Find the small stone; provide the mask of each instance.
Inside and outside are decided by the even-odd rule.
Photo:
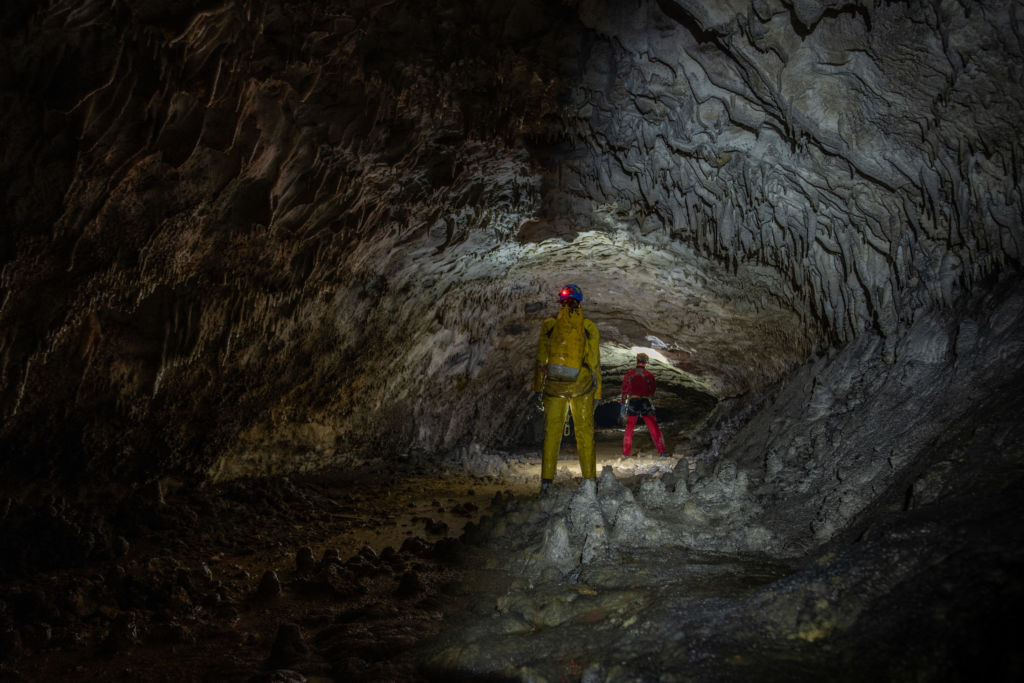
[[[141,640],[139,624],[134,614],[130,613],[123,613],[118,616],[111,625],[109,633],[103,644],[105,650],[109,652],[119,652],[139,643]]]
[[[367,591],[358,581],[354,574],[343,566],[331,564],[324,567],[318,576],[319,585],[328,592],[332,592],[339,597],[350,597],[363,594]]]
[[[276,670],[259,676],[255,678],[250,679],[250,683],[306,683],[309,679],[302,673],[287,669],[278,669]]]
[[[578,491],[578,495],[584,495],[591,498],[596,497],[597,491],[597,479],[587,478],[580,483]]]
[[[340,553],[337,549],[326,549],[323,553],[321,561],[321,565],[336,564],[342,564],[343,562]]]
[[[316,568],[316,561],[312,549],[308,547],[302,547],[297,551],[296,558],[296,570],[301,573],[306,573],[314,571]]]
[[[392,565],[395,564],[401,563],[402,559],[392,546],[385,546],[382,550],[379,557],[382,561]]]
[[[581,557],[581,561],[585,564],[589,563],[597,559],[600,559],[607,555],[608,546],[607,535],[603,526],[596,526],[589,531],[586,536]]]
[[[47,646],[51,642],[53,633],[51,625],[45,622],[30,623],[23,627],[22,632],[22,638],[26,645],[33,649],[41,649]]]
[[[356,575],[365,577],[377,575],[384,571],[374,552],[372,555],[360,552],[353,556],[346,562],[344,566]]]
[[[257,590],[257,596],[266,599],[275,598],[281,595],[282,591],[281,583],[275,571],[269,570],[263,574]]]
[[[88,617],[96,613],[99,607],[99,603],[90,596],[90,591],[84,586],[79,586],[74,588],[67,596],[65,607],[69,608],[72,613],[79,617]]]
[[[541,551],[544,565],[553,566],[564,572],[572,569],[578,563],[579,553],[572,547],[568,531],[563,518],[555,518],[548,526],[545,531]]]
[[[172,642],[184,644],[195,644],[197,641],[197,637],[187,626],[175,623],[171,627],[169,636]]]
[[[437,535],[442,535],[447,533],[449,529],[448,524],[443,521],[430,519],[425,523],[426,532]]]
[[[404,540],[400,549],[401,553],[414,555],[420,557],[425,557],[429,555],[433,548],[431,544],[419,537],[412,537]]]
[[[291,623],[284,623],[279,626],[277,634],[273,643],[268,661],[273,666],[282,666],[291,664],[302,658],[308,651],[303,639],[301,631],[298,625]]]
[[[207,563],[203,562],[195,572],[195,575],[200,579],[208,583],[213,581],[213,574],[212,570]]]
[[[23,651],[22,641],[19,632],[12,628],[0,632],[0,661],[8,660],[12,660]]]
[[[646,479],[642,484],[638,495],[641,501],[648,507],[661,507],[667,504],[669,500],[668,494],[664,483],[658,478]]]
[[[448,537],[448,538],[441,539],[434,544],[431,557],[437,560],[448,563],[456,560],[463,545],[461,541],[457,539]]]
[[[586,487],[581,486],[569,502],[567,519],[571,528],[578,534],[587,534],[593,528],[606,525],[599,505],[592,486]]]
[[[425,586],[417,573],[413,571],[406,571],[400,579],[396,590],[396,594],[403,597],[409,597],[426,590]]]
[[[651,544],[647,534],[652,525],[651,521],[647,518],[640,506],[633,502],[620,505],[611,534],[611,539],[616,543],[632,547]]]
[[[594,663],[584,670],[580,679],[581,683],[599,683],[605,680],[605,671],[600,663]]]

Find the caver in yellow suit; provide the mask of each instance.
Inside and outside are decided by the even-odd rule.
[[[594,401],[601,398],[599,335],[594,323],[584,317],[581,307],[583,296],[578,286],[570,284],[562,288],[559,295],[560,309],[556,317],[546,319],[541,325],[533,387],[534,393],[541,394],[546,418],[542,465],[542,492],[547,490],[556,473],[558,453],[567,414],[571,409],[582,476],[586,479],[596,479],[596,462],[593,431],[594,425]]]

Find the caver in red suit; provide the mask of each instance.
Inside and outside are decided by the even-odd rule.
[[[647,354],[639,353],[636,359],[636,367],[627,372],[623,379],[620,402],[625,409],[626,425],[623,446],[623,456],[630,456],[636,422],[638,417],[643,417],[660,456],[668,456],[662,435],[656,419],[654,406],[651,400],[656,388],[655,376],[645,368],[649,359]]]

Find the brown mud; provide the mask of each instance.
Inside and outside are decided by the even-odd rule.
[[[384,473],[367,469],[320,478],[238,482],[190,493],[169,493],[136,520],[130,541],[119,535],[122,556],[12,579],[0,588],[1,681],[52,681],[61,680],[220,681],[288,680],[281,670],[301,671],[309,680],[415,680],[414,662],[403,660],[403,652],[443,627],[442,588],[457,578],[454,560],[464,526],[480,517],[494,499],[515,494],[498,480],[464,476],[433,477],[397,469]]]
[[[424,680],[417,667],[417,647],[445,629],[445,616],[467,611],[475,597],[463,584],[463,536],[487,514],[499,513],[509,501],[537,496],[540,458],[533,454],[506,459],[502,477],[434,470],[422,464],[401,462],[317,476],[229,482],[195,491],[159,489],[148,502],[120,511],[102,531],[85,523],[73,505],[55,499],[42,512],[9,504],[3,531],[15,533],[6,546],[22,548],[21,557],[7,563],[0,589],[0,681],[139,681]],[[653,468],[671,469],[676,459],[644,456],[622,459],[615,435],[599,440],[598,468],[611,463],[626,477]],[[574,486],[580,478],[574,449],[568,442],[562,449],[556,486]],[[48,520],[43,526],[28,524],[35,514]],[[83,547],[69,558],[61,549]]]

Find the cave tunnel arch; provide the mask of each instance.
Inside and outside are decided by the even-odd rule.
[[[0,9],[0,53],[10,58],[2,89],[0,220],[0,677],[14,659],[41,680],[67,680],[82,672],[51,669],[61,653],[103,679],[135,667],[148,652],[166,669],[198,650],[237,680],[293,679],[277,665],[344,680],[395,680],[392,653],[413,659],[407,627],[434,636],[451,604],[486,624],[441,652],[449,667],[492,677],[605,680],[683,671],[694,680],[748,680],[778,669],[780,678],[978,680],[987,664],[1016,681],[1023,669],[1014,624],[1021,612],[1024,312],[1021,0],[847,3],[824,0],[606,0],[196,1],[13,0]],[[565,282],[580,283],[603,342],[601,428],[612,446],[614,397],[635,347],[658,350],[659,420],[675,434],[689,434],[712,410],[726,418],[693,453],[611,471],[594,493],[569,457],[551,497],[538,497],[538,417],[529,400],[537,328]],[[452,551],[482,551],[480,567],[518,572],[484,600],[476,583],[452,587]],[[725,576],[725,593],[706,600],[708,581]],[[84,659],[83,641],[108,660]]]
[[[672,361],[654,349],[647,347],[634,347],[625,348],[610,342],[602,344],[602,387],[603,398],[598,402],[595,412],[595,428],[615,430],[619,426],[618,403],[622,380],[626,372],[635,366],[635,353],[646,352],[651,358],[646,368],[656,377],[656,391],[653,398],[659,423],[666,433],[679,434],[695,429],[711,414],[722,397],[713,395],[698,379],[674,366]],[[644,335],[656,339],[656,335]]]

